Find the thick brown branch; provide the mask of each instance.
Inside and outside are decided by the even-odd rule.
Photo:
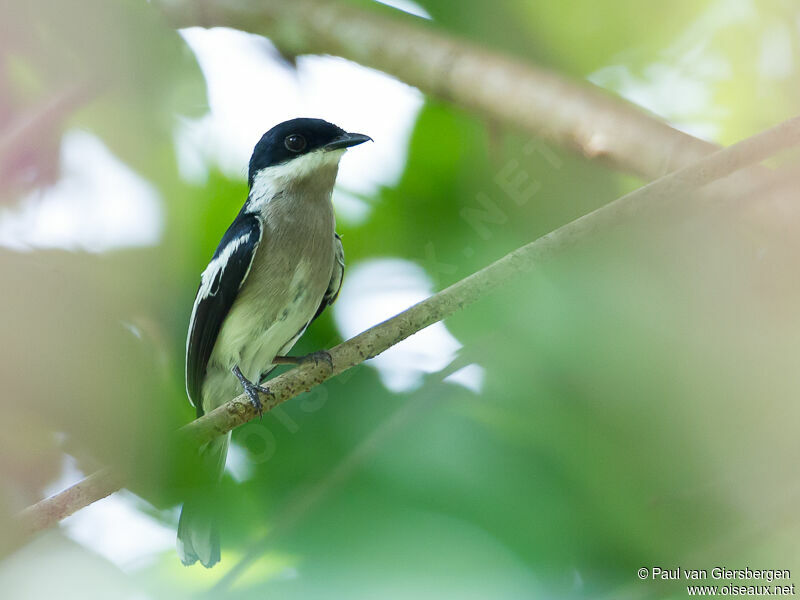
[[[447,35],[426,24],[386,18],[372,12],[328,0],[237,0],[233,2],[224,0],[160,0],[159,4],[176,27],[203,26],[226,26],[267,36],[283,51],[291,55],[317,53],[337,55],[386,72],[434,96],[448,100],[492,119],[546,138],[563,147],[570,148],[589,158],[601,158],[620,169],[651,180],[686,166],[716,150],[717,146],[679,131],[630,104],[587,83],[577,82],[514,58]]]
[[[730,147],[715,153],[695,164],[657,180],[514,251],[490,265],[387,320],[344,342],[330,351],[333,362],[333,370],[323,364],[301,366],[271,380],[269,386],[273,395],[262,397],[265,411],[318,385],[327,379],[377,355],[418,331],[450,315],[478,299],[513,276],[529,270],[561,248],[571,245],[629,216],[683,195],[745,167],[759,162],[783,149],[800,143],[800,116]],[[20,515],[22,528],[29,532],[50,526],[84,506],[104,497],[121,486],[109,471],[100,471],[72,487],[27,509]],[[245,423],[258,415],[244,394],[181,429],[199,441],[205,441]]]

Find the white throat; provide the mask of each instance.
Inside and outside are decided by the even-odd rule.
[[[346,149],[328,151],[319,149],[281,164],[262,169],[255,174],[248,201],[250,205],[250,212],[260,212],[268,202],[277,195],[292,191],[297,192],[306,187],[312,196],[315,192],[332,190],[338,169],[339,162]]]

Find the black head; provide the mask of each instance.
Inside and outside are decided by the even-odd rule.
[[[307,118],[297,118],[280,123],[265,133],[255,147],[249,165],[249,183],[252,185],[255,174],[261,169],[288,162],[296,158],[318,150],[328,151],[346,148],[371,140],[367,135],[346,132],[337,126],[321,119]]]

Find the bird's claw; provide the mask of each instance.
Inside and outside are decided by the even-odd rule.
[[[241,372],[238,366],[234,366],[232,371],[239,380],[252,405],[258,413],[260,418],[263,417],[263,406],[260,399],[260,394],[270,395],[271,391],[268,387],[257,385],[247,379]]]
[[[244,386],[244,391],[248,396],[251,404],[258,413],[260,418],[263,417],[263,406],[260,400],[259,393],[270,394],[269,388],[264,387],[252,384],[248,386]]]

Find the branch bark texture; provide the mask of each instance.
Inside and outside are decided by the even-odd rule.
[[[430,95],[450,101],[518,130],[522,129],[591,158],[601,158],[619,169],[651,180],[691,164],[719,148],[715,145],[679,131],[631,104],[587,83],[574,81],[516,58],[452,37],[423,22],[413,23],[406,19],[391,19],[370,11],[327,0],[203,0],[160,0],[159,4],[175,27],[201,26],[206,27],[225,26],[267,36],[283,51],[291,55],[315,53],[337,55],[390,74]]]
[[[265,411],[318,385],[327,379],[377,355],[411,335],[467,306],[510,279],[532,269],[549,256],[637,213],[648,210],[765,159],[783,149],[800,144],[800,116],[709,156],[702,160],[640,188],[514,251],[486,267],[389,319],[342,343],[330,350],[333,368],[323,364],[300,366],[269,381],[269,387],[272,393],[261,398]],[[80,508],[106,496],[123,485],[110,471],[104,470],[54,496],[25,509],[20,515],[22,528],[27,532],[49,527]],[[245,394],[238,397],[182,428],[182,432],[203,443],[258,416]]]

